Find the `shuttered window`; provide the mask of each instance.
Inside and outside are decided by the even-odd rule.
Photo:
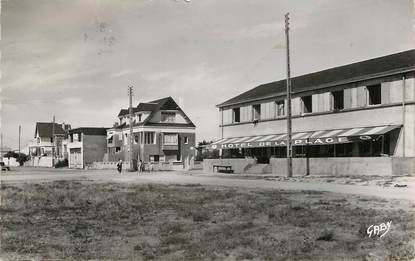
[[[303,96],[302,98],[301,96],[302,108],[302,113],[311,113],[313,111],[312,106],[313,108],[312,103],[312,96]]]
[[[344,109],[344,91],[342,90],[338,91],[335,91],[330,94],[332,94],[333,104],[333,110],[340,110]]]
[[[261,104],[261,108],[260,115],[261,113],[260,119],[264,120],[269,119],[271,119],[275,117],[275,102],[269,102],[265,103],[263,103]]]
[[[281,117],[285,116],[285,101],[283,100],[279,101],[276,101],[276,105],[275,103],[276,109],[276,117]]]
[[[226,109],[222,111],[223,115],[223,124],[231,124],[232,122],[232,110],[230,109]]]
[[[261,105],[259,104],[254,105],[252,106],[253,110],[253,120],[260,120],[261,116]]]
[[[233,122],[235,123],[239,123],[240,121],[240,108],[234,108],[233,111]]]
[[[248,122],[252,121],[252,107],[250,106],[244,106],[240,108],[241,120],[241,122]]]

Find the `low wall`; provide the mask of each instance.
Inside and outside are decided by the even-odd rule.
[[[415,175],[415,167],[414,158],[373,157],[353,157],[345,158],[340,157],[336,158],[293,158],[293,175],[307,175],[307,164],[308,166],[308,174],[313,175],[328,175],[332,176],[351,175],[374,175],[378,176],[399,175]],[[269,161],[272,167],[272,174],[277,175],[287,175],[287,162],[285,158],[274,158]]]
[[[393,175],[406,175],[415,176],[415,157],[409,157],[405,158],[397,157],[392,157],[392,171]]]
[[[89,169],[99,169],[97,170],[104,169],[117,169],[117,162],[94,162],[90,164],[89,164],[84,168]],[[129,169],[130,164],[128,163],[130,162],[123,162],[122,168],[125,169]]]
[[[44,156],[40,157],[36,156],[32,156],[30,160],[24,163],[24,166],[39,167],[53,167],[53,162],[52,157]]]
[[[213,165],[222,165],[226,166],[228,165],[232,166],[234,173],[246,173],[244,172],[256,163],[255,159],[204,159],[202,163],[204,172],[213,172]]]
[[[153,171],[162,171],[179,170],[183,170],[183,164],[162,163],[158,163],[153,163]],[[94,163],[88,165],[87,168],[90,169],[117,169],[117,162],[92,162]],[[128,163],[130,162],[123,162],[123,169],[129,169],[130,164]],[[145,169],[149,171],[149,164],[145,162]]]
[[[3,157],[3,161],[5,165],[5,166],[16,167],[21,165],[17,162],[16,158],[10,157],[12,158]]]

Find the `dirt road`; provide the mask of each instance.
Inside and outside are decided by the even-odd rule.
[[[2,172],[0,178],[1,183],[45,182],[59,180],[76,180],[83,181],[128,183],[135,184],[153,183],[166,184],[197,184],[219,186],[271,189],[286,190],[301,190],[324,191],[346,194],[353,194],[378,197],[390,199],[403,199],[415,202],[415,192],[412,186],[402,188],[373,186],[349,185],[326,183],[295,182],[285,181],[274,181],[259,179],[248,179],[213,175],[190,173],[192,172],[171,172],[135,173],[124,172],[118,175],[114,170],[77,170],[61,169],[63,170],[49,169],[18,168],[9,172]]]

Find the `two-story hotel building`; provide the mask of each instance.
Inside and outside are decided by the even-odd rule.
[[[336,168],[336,165],[341,165],[350,172],[354,167],[363,165],[368,169],[386,165],[391,175],[393,171],[409,173],[414,171],[415,141],[415,50],[406,51],[308,74],[292,78],[292,130],[293,158],[324,159],[327,168]],[[258,159],[257,163],[269,164],[272,159],[286,158],[287,127],[286,112],[287,103],[286,96],[286,79],[279,81],[263,84],[217,105],[221,116],[221,138],[211,144],[210,149],[221,149],[222,158],[237,158],[254,157]],[[371,166],[361,162],[374,162]],[[391,162],[385,165],[378,162]]]

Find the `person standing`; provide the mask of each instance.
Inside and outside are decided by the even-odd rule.
[[[150,162],[149,165],[149,171],[152,172],[153,170],[153,162]]]
[[[117,163],[117,169],[120,174],[121,174],[122,170],[122,166],[123,162],[121,158]]]
[[[141,159],[138,161],[138,167],[137,165],[138,169],[138,172],[142,172],[143,170],[143,163]]]

